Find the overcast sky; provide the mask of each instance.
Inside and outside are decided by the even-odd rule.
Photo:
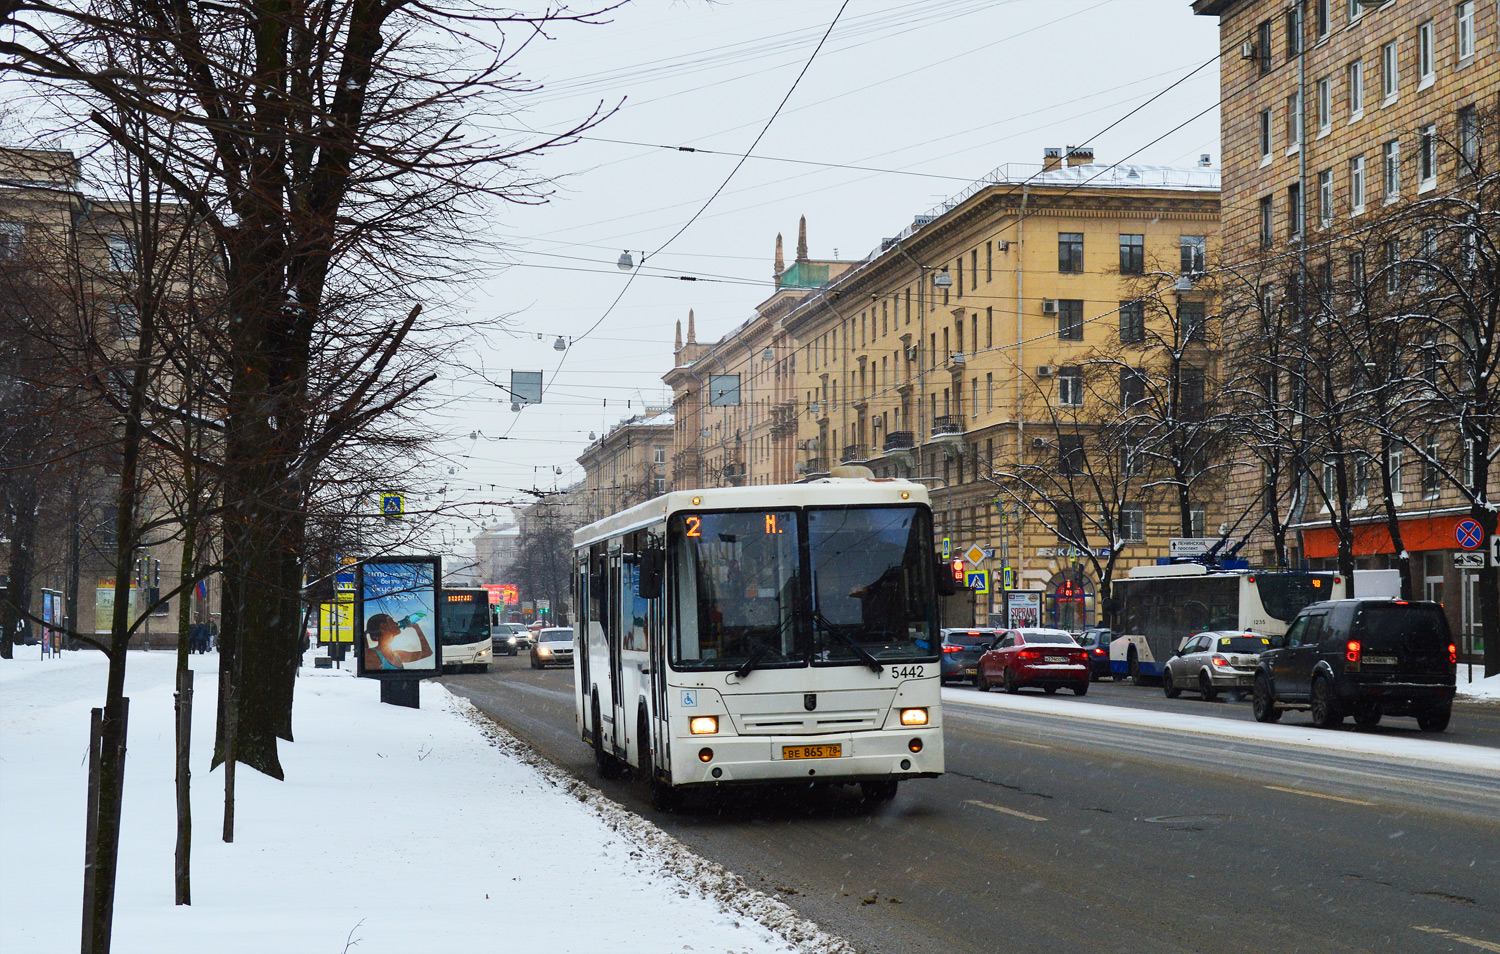
[[[518,113],[493,120],[503,129],[562,129],[600,105],[620,108],[591,135],[645,145],[589,140],[547,154],[533,168],[558,179],[555,199],[543,207],[503,210],[495,225],[514,261],[473,295],[474,315],[513,314],[516,337],[492,340],[481,357],[487,372],[505,377],[511,368],[543,370],[550,384],[543,404],[512,414],[507,396],[470,380],[451,380],[452,488],[475,500],[511,497],[515,488],[564,486],[583,476],[574,459],[595,433],[650,404],[670,401],[660,377],[671,366],[674,323],[695,309],[699,341],[712,341],[745,319],[769,292],[775,235],[783,232],[790,261],[799,215],[806,215],[812,257],[861,258],[924,211],[1003,163],[1039,163],[1044,146],[1094,145],[1098,161],[1192,165],[1203,152],[1219,158],[1217,19],[1192,16],[1186,0],[853,0],[749,160],[698,219],[632,281],[614,265],[622,249],[653,251],[679,230],[714,192],[787,94],[841,5],[841,0],[640,0],[613,14],[605,26],[564,28],[523,56],[519,66],[543,89],[518,101]],[[553,349],[558,335],[578,340],[624,290],[624,295],[598,328],[563,354]],[[1206,62],[1207,67],[1101,135],[1102,131]],[[685,153],[657,145],[719,150],[725,154]],[[692,275],[706,280],[685,282],[658,275]]]

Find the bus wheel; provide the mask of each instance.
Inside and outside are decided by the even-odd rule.
[[[1129,676],[1133,684],[1137,686],[1144,686],[1147,682],[1147,678],[1141,672],[1137,655],[1133,647],[1129,651],[1127,667]]]
[[[653,808],[665,812],[675,811],[679,804],[678,791],[668,783],[660,779],[653,761],[650,743],[649,724],[643,711],[638,720],[638,763],[640,771],[647,782],[650,799]]]
[[[892,800],[898,792],[898,780],[892,779],[875,781],[860,781],[861,796],[866,802],[880,802]]]

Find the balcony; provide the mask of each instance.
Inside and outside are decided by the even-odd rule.
[[[822,457],[809,457],[805,463],[805,476],[810,477],[829,474],[829,470],[826,459]]]
[[[965,425],[962,417],[953,415],[934,417],[931,432],[931,441],[940,446],[948,453],[953,454],[961,452],[965,442]]]
[[[841,463],[850,463],[863,462],[869,459],[869,455],[866,446],[861,444],[845,445],[840,458]]]
[[[742,462],[731,462],[725,465],[723,472],[723,478],[725,482],[732,486],[743,486],[746,478],[746,465]]]
[[[911,449],[915,448],[915,436],[913,431],[892,431],[887,434],[883,442],[882,448],[883,452]]]

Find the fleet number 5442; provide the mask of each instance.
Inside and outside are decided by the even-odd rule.
[[[921,665],[908,665],[906,666],[895,666],[891,667],[893,677],[897,679],[916,678],[924,677],[925,667]]]

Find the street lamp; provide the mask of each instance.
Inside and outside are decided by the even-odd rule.
[[[554,342],[553,349],[556,351],[562,352],[567,350],[568,346],[566,339],[562,336],[558,336]]]
[[[631,251],[627,249],[622,252],[616,263],[619,269],[627,272],[635,268],[635,263]],[[644,264],[646,257],[646,253],[641,250],[641,264]]]
[[[945,290],[952,287],[953,283],[953,278],[949,275],[947,267],[943,267],[933,275],[933,287]]]

